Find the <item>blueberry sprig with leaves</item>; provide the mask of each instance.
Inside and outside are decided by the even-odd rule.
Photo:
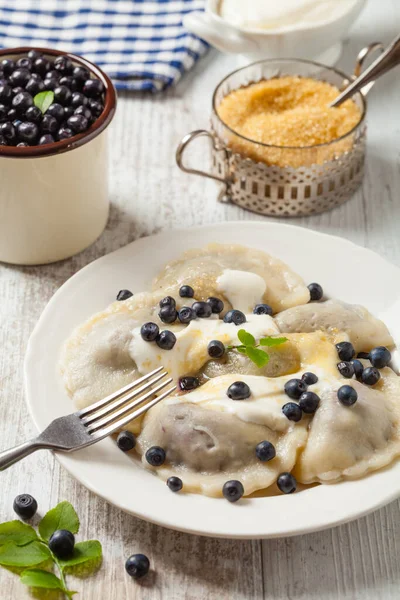
[[[82,576],[91,574],[98,569],[102,561],[102,548],[100,542],[96,540],[91,540],[77,543],[73,546],[73,534],[78,533],[80,524],[77,513],[69,502],[63,501],[44,515],[38,526],[38,532],[31,526],[18,520],[11,521],[0,524],[0,565],[20,576],[20,581],[34,590],[36,594],[45,593],[50,590],[63,593],[65,598],[70,600],[76,592],[68,589],[65,576],[69,573]],[[69,532],[72,539],[72,548],[67,558],[62,552],[56,552],[52,542],[60,531]],[[53,571],[58,570],[58,577]]]
[[[260,347],[275,347],[281,345],[287,341],[287,338],[283,337],[275,337],[267,336],[260,339],[258,345],[256,340],[252,334],[241,328],[238,332],[238,338],[241,343],[240,345],[235,345],[227,346],[228,351],[234,349],[240,353],[245,355],[260,368],[268,364],[270,357],[267,351]]]

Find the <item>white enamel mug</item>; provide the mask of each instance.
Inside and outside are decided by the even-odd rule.
[[[103,112],[86,132],[56,143],[28,147],[0,146],[0,261],[24,265],[43,264],[65,259],[83,250],[95,241],[105,228],[109,214],[107,140],[106,130],[114,115],[116,107],[116,91],[111,81],[101,69],[81,57],[54,50],[34,48],[50,58],[65,54],[74,64],[86,67],[92,75],[102,81],[105,88]],[[31,48],[0,50],[0,60],[7,57],[14,59],[26,54]]]
[[[193,12],[186,15],[184,19],[184,25],[190,31],[208,42],[220,51],[238,55],[247,62],[268,59],[277,59],[291,57],[318,61],[327,64],[334,64],[340,56],[341,50],[341,42],[364,6],[366,0],[348,0],[349,8],[336,18],[323,22],[310,25],[266,30],[256,29],[252,30],[233,26],[220,16],[220,8],[221,0],[206,0],[206,12]]]

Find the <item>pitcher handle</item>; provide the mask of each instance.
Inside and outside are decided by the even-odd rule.
[[[178,166],[183,172],[209,178],[224,184],[228,190],[231,181],[229,177],[221,177],[208,172],[188,167],[183,163],[183,157],[186,149],[192,141],[200,137],[207,137],[211,139],[214,151],[224,152],[225,156],[224,157],[227,161],[227,152],[225,148],[218,148],[214,135],[209,130],[195,130],[186,135],[181,141],[176,152],[176,161]]]

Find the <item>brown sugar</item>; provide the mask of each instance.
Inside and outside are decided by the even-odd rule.
[[[258,161],[283,166],[299,166],[322,162],[350,149],[353,143],[352,136],[337,142],[333,142],[350,131],[360,122],[362,112],[353,100],[349,100],[336,108],[329,108],[329,104],[339,93],[338,88],[326,82],[310,78],[287,76],[258,82],[229,93],[221,102],[217,110],[219,118],[235,132],[253,141],[248,141],[227,132],[226,142],[234,151]],[[318,148],[308,148],[321,144],[331,143],[335,143]],[[262,146],[258,143],[281,147],[271,148]]]

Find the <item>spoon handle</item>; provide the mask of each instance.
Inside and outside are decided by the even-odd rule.
[[[384,52],[353,82],[330,104],[330,107],[336,107],[340,105],[367,84],[377,79],[382,75],[390,70],[399,64],[400,64],[400,35],[395,38]]]

